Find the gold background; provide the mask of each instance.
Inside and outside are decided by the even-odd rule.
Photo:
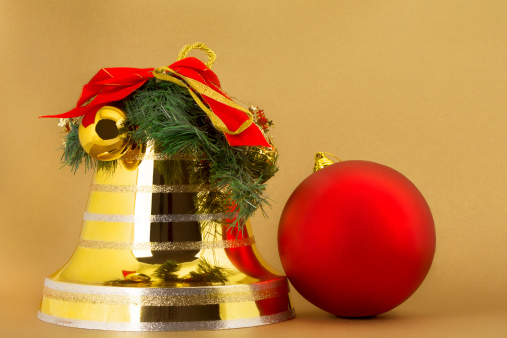
[[[107,337],[115,333],[64,328],[42,323],[35,318],[45,276],[60,268],[71,255],[77,243],[92,174],[80,171],[74,176],[67,167],[60,171],[61,135],[57,121],[36,117],[64,112],[75,106],[83,85],[102,67],[156,67],[172,63],[183,45],[201,40],[219,55],[213,68],[228,93],[261,106],[276,125],[272,132],[281,154],[279,174],[269,184],[269,193],[274,201],[267,220],[258,215],[252,221],[260,252],[273,266],[281,268],[277,252],[277,225],[283,206],[293,189],[311,172],[315,151],[328,151],[344,159],[364,159],[391,166],[411,179],[426,197],[434,216],[437,234],[437,251],[431,271],[420,289],[405,304],[386,314],[370,320],[350,320],[335,318],[310,305],[293,291],[298,318],[285,323],[258,328],[212,332],[206,335],[231,337],[336,335],[375,336],[506,336],[507,325],[501,322],[507,315],[506,193],[507,189],[507,3],[503,1],[277,1],[4,1],[0,1],[1,126],[0,207],[0,323],[6,337],[42,336]],[[164,333],[151,333],[143,336],[160,336]],[[326,272],[314,271],[316,278]]]

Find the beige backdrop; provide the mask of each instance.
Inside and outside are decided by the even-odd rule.
[[[507,2],[503,1],[181,1],[0,1],[1,132],[2,164],[0,168],[0,330],[14,336],[58,336],[100,337],[112,333],[64,328],[38,322],[36,314],[44,277],[62,266],[71,255],[77,243],[91,175],[60,168],[61,133],[56,120],[36,119],[39,115],[63,113],[74,106],[84,84],[102,67],[155,67],[172,63],[183,45],[202,40],[219,55],[214,67],[226,91],[261,106],[277,126],[271,130],[280,151],[280,172],[269,184],[269,193],[274,201],[268,220],[259,215],[252,220],[260,252],[274,266],[281,269],[276,242],[278,220],[286,200],[295,187],[311,172],[314,152],[327,150],[342,158],[371,160],[393,167],[411,179],[425,195],[435,218],[438,245],[434,263],[426,281],[411,299],[393,311],[372,320],[348,320],[335,318],[313,307],[294,292],[297,318],[290,322],[259,328],[206,333],[210,336],[302,335],[411,336],[507,336],[507,325],[500,322],[507,314],[506,194],[507,182]]]

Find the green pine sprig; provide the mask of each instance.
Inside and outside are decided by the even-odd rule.
[[[246,220],[259,208],[264,214],[263,205],[269,205],[265,191],[266,181],[278,171],[276,151],[270,151],[261,147],[251,147],[247,146],[231,147],[223,134],[214,127],[207,116],[197,104],[187,89],[170,82],[152,79],[128,98],[121,102],[121,107],[127,114],[126,122],[119,133],[124,133],[134,142],[141,144],[151,143],[155,145],[155,152],[171,156],[181,154],[193,155],[199,159],[190,172],[191,180],[195,183],[210,184],[213,191],[196,199],[196,212],[202,213],[232,211],[238,213],[231,225],[242,230]],[[96,168],[113,172],[119,161],[97,161],[91,158],[79,144],[78,126],[71,123],[71,129],[66,139],[62,163],[69,165],[74,172],[84,163],[85,170]],[[157,168],[162,173],[167,172],[165,184],[180,184],[172,181],[183,175],[175,175],[180,169],[178,161],[156,161]]]
[[[79,141],[79,133],[78,135],[79,126],[73,123],[69,124],[70,129],[65,139],[63,148],[64,150],[61,160],[62,164],[70,166],[74,174],[77,170],[83,162],[84,164],[85,171],[96,168],[96,162],[82,147]]]

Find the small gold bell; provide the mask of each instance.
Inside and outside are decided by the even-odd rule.
[[[119,130],[125,121],[126,116],[124,112],[118,108],[110,106],[105,106],[97,111],[94,123],[86,127],[81,124],[79,128],[79,141],[86,152],[93,158],[103,161],[110,161],[115,160],[123,156],[129,149],[129,140],[125,135],[121,134]]]
[[[326,167],[335,163],[335,162],[328,158],[325,154],[330,155],[334,157],[339,161],[341,161],[339,158],[329,153],[325,152],[317,152],[315,156],[315,162],[313,172],[315,172]]]

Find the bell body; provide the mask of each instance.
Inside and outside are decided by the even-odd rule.
[[[149,149],[144,153],[134,153],[130,159],[123,159],[112,175],[98,170],[93,178],[80,239],[75,252],[67,264],[46,279],[39,314],[41,320],[55,324],[81,328],[126,331],[162,331],[207,330],[247,327],[280,322],[295,317],[286,277],[274,271],[258,255],[248,221],[243,232],[227,230],[232,214],[225,212],[213,212],[213,204],[203,202],[210,192],[210,186],[199,179],[196,159],[181,157],[165,158]],[[161,266],[166,262],[179,267],[167,275],[160,274]],[[215,270],[202,271],[203,261]],[[220,278],[207,276],[218,270]]]

